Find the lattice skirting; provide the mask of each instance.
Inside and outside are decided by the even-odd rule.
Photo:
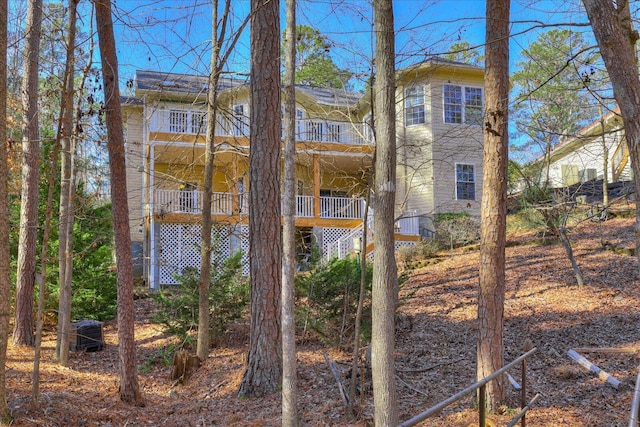
[[[197,224],[173,224],[161,223],[160,228],[160,236],[158,248],[159,278],[160,284],[178,284],[177,276],[191,268],[199,271],[201,258],[200,248],[202,227]],[[212,263],[221,263],[231,255],[233,230],[228,226],[219,226],[212,229],[212,241],[214,248],[212,252]]]
[[[326,227],[322,229],[322,252],[323,256],[329,258],[336,255],[329,253],[332,245],[343,237],[350,233],[353,230],[349,228],[330,228]],[[342,247],[340,251],[344,251],[348,250],[347,245],[352,242],[341,242]]]

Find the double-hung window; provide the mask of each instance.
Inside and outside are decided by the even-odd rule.
[[[417,85],[405,89],[404,94],[404,102],[405,124],[406,126],[410,126],[425,123],[425,112],[424,89],[424,85]]]
[[[460,163],[455,165],[456,169],[456,200],[476,200],[475,193],[475,168],[473,164],[464,164]]]
[[[459,124],[480,125],[482,122],[483,94],[481,88],[446,84],[443,87],[444,123]]]

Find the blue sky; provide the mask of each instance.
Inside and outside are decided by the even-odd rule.
[[[145,69],[186,73],[206,73],[209,61],[211,9],[209,1],[167,0],[116,0],[116,41],[119,46],[120,75],[123,81],[133,77],[135,69]],[[485,2],[480,0],[395,0],[394,5],[398,61],[399,67],[416,62],[430,55],[444,52],[454,42],[467,41],[472,45],[483,45]],[[333,42],[332,55],[339,66],[359,72],[366,72],[371,54],[371,31],[372,11],[366,0],[306,0],[298,2],[297,22],[319,28]],[[513,0],[512,5],[512,30],[511,51],[512,65],[519,61],[519,53],[539,34],[540,28],[523,32],[527,28],[558,22],[575,23],[587,22],[578,1],[532,0]],[[249,72],[249,39],[247,27],[228,65],[228,70],[243,75]],[[233,0],[233,7],[236,18],[234,25],[238,26],[238,20],[249,12],[249,0]],[[576,28],[587,32],[589,28]]]

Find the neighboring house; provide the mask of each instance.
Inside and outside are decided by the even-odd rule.
[[[138,71],[134,81],[135,97],[124,98],[123,111],[126,127],[127,180],[132,244],[139,270],[151,288],[177,283],[175,276],[188,267],[199,268],[201,193],[203,180],[207,77],[144,71]],[[396,247],[414,243],[433,231],[432,216],[438,213],[464,210],[478,216],[482,171],[482,139],[483,69],[444,61],[432,61],[398,72],[398,160]],[[369,97],[334,89],[297,86],[296,167],[297,192],[296,237],[300,261],[305,261],[315,244],[323,257],[345,256],[353,252],[354,240],[361,236],[371,219],[364,220],[365,195],[375,147],[370,121],[371,111]],[[249,85],[239,80],[222,79],[219,84],[219,106],[215,142],[216,146],[212,214],[216,222],[214,260],[221,261],[234,251],[243,251],[247,273],[249,180]]]
[[[551,188],[561,188],[596,180],[602,180],[606,172],[608,183],[633,180],[622,119],[619,113],[619,109],[615,109],[577,132],[575,136],[563,140],[554,147],[547,156],[540,157],[536,162],[544,162],[548,167],[543,172],[548,172],[548,183]],[[547,174],[543,173],[543,179],[547,180]]]

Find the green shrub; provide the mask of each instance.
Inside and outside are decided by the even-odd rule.
[[[438,253],[442,248],[442,244],[435,239],[428,238],[421,241],[414,245],[401,246],[396,253],[397,262],[406,268],[410,264],[416,261],[422,261],[426,259],[437,257]]]
[[[249,286],[248,279],[242,275],[242,253],[238,252],[220,264],[216,263],[212,265],[209,300],[211,338],[214,345],[218,342],[225,332],[229,324],[242,316],[249,302]],[[168,287],[152,295],[153,299],[159,304],[159,309],[153,317],[154,321],[164,326],[165,331],[180,338],[184,346],[191,346],[195,341],[195,334],[198,324],[198,306],[199,294],[198,290],[199,272],[193,268],[186,268],[178,278],[180,285]]]
[[[310,329],[317,333],[323,340],[333,343],[337,342],[342,343],[353,330],[360,290],[361,272],[359,260],[350,258],[340,260],[334,259],[328,264],[319,266],[309,273],[304,275],[298,275],[296,279],[296,288],[298,295],[298,309],[297,318],[306,332]],[[366,339],[370,336],[370,302],[365,297],[366,305],[363,311],[363,318],[361,328],[362,334]],[[366,291],[370,293],[372,276],[372,267],[367,264],[366,281]]]

